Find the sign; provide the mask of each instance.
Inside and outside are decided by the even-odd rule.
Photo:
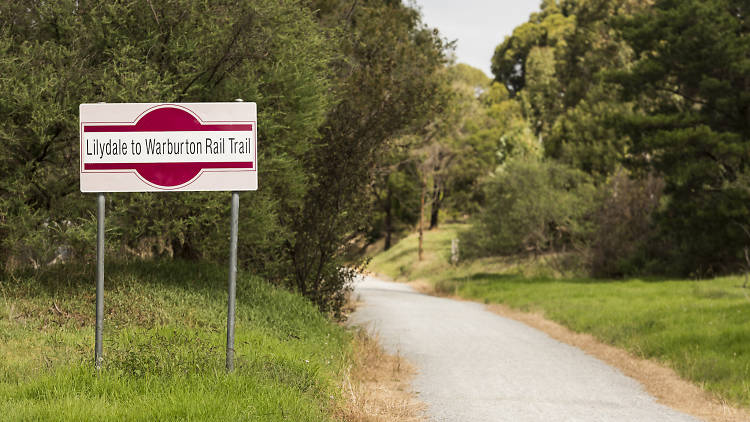
[[[176,104],[120,103],[80,104],[80,188],[82,192],[210,191],[232,191],[257,190],[257,111],[255,103],[231,102],[227,103],[182,103]]]

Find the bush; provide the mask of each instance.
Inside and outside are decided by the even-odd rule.
[[[246,2],[238,5],[224,1],[171,0],[152,5],[148,2],[83,2],[64,0],[30,6],[28,2],[3,2],[0,9],[0,160],[0,258],[7,267],[47,265],[63,247],[73,259],[89,256],[94,249],[95,197],[78,192],[78,105],[91,102],[192,102],[229,101],[238,98],[259,102],[261,191],[246,194],[240,208],[243,233],[240,237],[240,250],[244,265],[272,262],[291,235],[282,225],[299,209],[311,176],[306,167],[318,129],[333,101],[329,83],[331,51],[326,31],[315,24],[312,12],[294,0]],[[107,196],[107,242],[115,251],[142,255],[154,252],[194,259],[227,259],[229,193],[148,194],[115,194]],[[259,269],[275,279],[286,270],[264,265]]]
[[[649,249],[647,244],[654,237],[653,216],[659,207],[664,187],[664,181],[652,175],[642,179],[632,179],[624,169],[618,169],[604,187],[604,198],[600,207],[594,215],[596,230],[592,236],[589,249],[590,269],[594,276],[607,277],[631,275],[642,271],[647,262],[647,257],[644,252]]]
[[[588,175],[580,171],[553,161],[543,161],[515,159],[505,164],[485,185],[486,204],[473,221],[472,228],[464,233],[461,239],[467,257],[476,257],[522,253],[538,253],[550,251],[563,251],[584,241],[592,230],[590,215],[596,204],[596,190]]]

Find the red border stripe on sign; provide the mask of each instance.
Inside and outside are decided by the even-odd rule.
[[[144,166],[152,166],[156,165],[169,166],[185,166],[198,167],[204,169],[231,169],[240,168],[253,169],[253,162],[190,162],[188,163],[85,163],[84,166],[85,170],[111,170],[134,169]]]
[[[173,107],[165,107],[152,110],[144,115],[134,124],[106,124],[102,125],[84,124],[83,131],[92,133],[97,132],[149,132],[172,131],[252,131],[254,126],[252,123],[229,124],[225,123],[203,124],[193,115],[182,109]]]
[[[84,132],[88,133],[103,132],[149,132],[172,131],[181,131],[180,128],[158,128],[140,127],[136,125],[84,125]],[[217,124],[215,125],[203,125],[190,127],[189,129],[182,129],[182,130],[193,131],[253,131],[253,124],[230,125],[226,124]]]

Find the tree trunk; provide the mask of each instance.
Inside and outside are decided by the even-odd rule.
[[[437,228],[439,223],[439,213],[441,205],[442,199],[442,189],[435,183],[432,202],[431,214],[429,230]]]
[[[423,260],[423,232],[424,210],[425,204],[426,186],[426,182],[423,178],[422,182],[422,186],[420,206],[419,232],[418,260],[421,261]]]
[[[388,251],[391,247],[393,226],[392,228],[392,191],[389,185],[387,189],[385,209],[386,214],[385,217],[385,241],[384,250]]]

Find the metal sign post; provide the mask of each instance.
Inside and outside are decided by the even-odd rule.
[[[239,199],[239,192],[232,192],[231,201],[230,257],[229,262],[228,297],[227,339],[226,354],[226,369],[231,373],[234,369],[234,339],[235,317],[236,284],[237,262],[238,219]]]
[[[231,197],[231,215],[230,238],[230,253],[228,283],[228,303],[227,326],[226,366],[228,372],[234,371],[234,340],[235,318],[236,284],[237,260],[238,219],[239,205],[239,192],[233,191]],[[243,99],[236,99],[235,102],[243,102]]]
[[[95,340],[95,366],[97,370],[100,369],[103,360],[102,355],[103,307],[104,279],[104,257],[105,213],[105,197],[104,193],[97,193],[97,275],[96,298],[96,317]]]

